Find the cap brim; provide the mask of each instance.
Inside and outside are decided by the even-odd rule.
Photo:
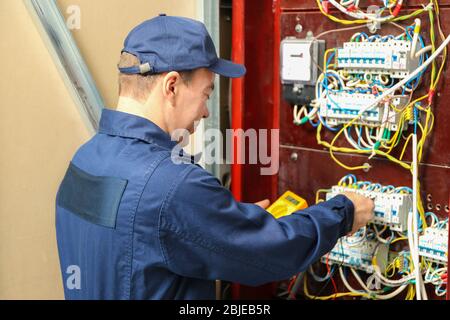
[[[227,77],[232,78],[238,78],[244,76],[246,72],[246,69],[244,65],[234,63],[230,61],[222,59],[218,59],[218,61],[212,66],[208,68],[210,70],[217,74]]]

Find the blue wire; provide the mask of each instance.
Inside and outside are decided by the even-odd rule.
[[[423,74],[426,70],[422,70],[417,76],[409,81],[405,84],[405,87],[415,90],[419,84]],[[411,41],[413,40],[411,36],[409,31],[410,31],[414,32],[412,26],[405,27],[405,31],[408,39]],[[424,48],[425,46],[422,36],[419,33],[418,38],[421,48]],[[419,65],[420,67],[423,63],[423,55],[421,55],[419,61]],[[414,85],[410,87],[410,83],[412,82],[415,81]],[[404,89],[402,94],[404,94],[405,90]]]
[[[310,119],[309,118],[309,122],[314,128],[318,127],[319,123],[317,123],[319,122],[315,123]]]
[[[360,32],[359,36],[361,39],[362,35],[366,35],[365,36],[367,40],[368,36],[365,32]]]
[[[417,129],[418,115],[418,110],[415,104],[414,107],[414,132],[415,136],[417,133]]]
[[[352,137],[351,138],[350,132],[350,128],[347,128],[347,129],[349,133],[349,139],[352,141],[350,142],[356,143]],[[361,149],[362,150],[370,150],[372,149],[364,148],[358,143],[358,145]]]
[[[331,131],[335,132],[339,130],[339,127],[335,128],[330,127],[324,122],[322,117],[321,117],[319,113],[318,116],[320,121],[325,127]]]
[[[397,190],[395,191],[400,191],[404,190],[410,193],[413,193],[413,190],[411,188],[407,187],[400,187],[395,189]]]
[[[379,35],[374,35],[372,36],[371,36],[368,38],[369,42],[372,42],[376,39],[381,39],[381,36]]]
[[[326,69],[327,71],[327,66],[330,64],[331,60],[335,55],[335,53],[333,50],[332,55],[331,53],[327,61],[326,65]]]
[[[379,190],[381,187],[382,186],[378,183],[373,184],[374,188],[377,187],[378,187]]]
[[[348,177],[352,178],[355,183],[357,180],[356,176],[353,174],[347,174],[345,177],[347,178]]]
[[[358,138],[358,145],[361,149],[362,147],[360,143],[361,141],[362,130],[362,126],[360,126]]]

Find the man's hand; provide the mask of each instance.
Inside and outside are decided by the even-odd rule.
[[[267,209],[270,205],[270,201],[267,199],[254,203],[259,206],[263,209]]]
[[[361,228],[367,225],[368,222],[373,218],[374,212],[374,201],[371,199],[356,193],[352,192],[345,192],[342,194],[351,200],[354,206],[354,217],[352,229],[349,235],[353,234]]]

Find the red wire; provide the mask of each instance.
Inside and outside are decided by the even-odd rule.
[[[332,275],[331,274],[331,270],[329,264],[329,256],[330,252],[329,254],[328,252],[326,260],[326,264],[328,275],[330,278],[332,282],[335,294],[336,296],[338,292],[337,287]],[[335,298],[336,297],[333,297],[333,301]]]
[[[297,277],[297,276],[298,275],[294,276],[292,280],[290,282],[288,286],[288,296],[290,296],[293,284],[294,284]]]

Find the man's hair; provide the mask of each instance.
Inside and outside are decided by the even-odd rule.
[[[153,88],[157,80],[162,74],[129,74],[119,73],[119,95],[131,97],[141,102],[145,102],[149,94]],[[118,66],[120,68],[139,66],[139,61],[136,56],[126,52],[122,52]],[[192,78],[195,70],[189,70],[187,71],[180,71],[179,74],[186,85],[188,85]]]

